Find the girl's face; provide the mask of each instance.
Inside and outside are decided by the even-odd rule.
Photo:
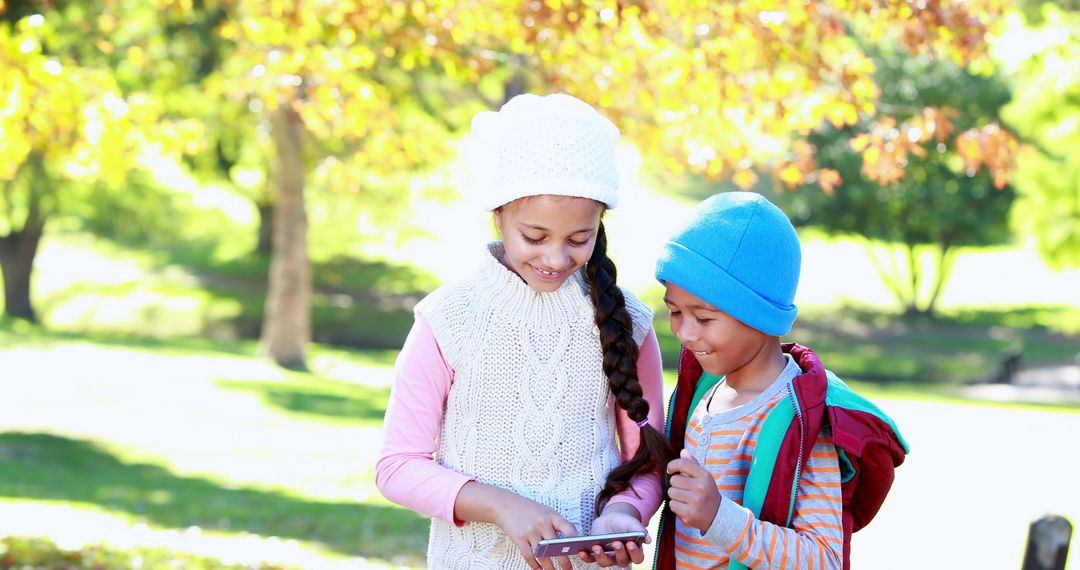
[[[677,339],[689,350],[693,351],[705,371],[715,376],[737,376],[740,370],[754,368],[753,363],[758,359],[772,357],[773,353],[765,349],[775,345],[774,338],[745,324],[712,305],[704,301],[678,286],[669,282],[666,287],[665,302],[670,311],[670,326]]]
[[[503,237],[505,252],[504,264],[518,275],[533,289],[539,292],[556,291],[567,278],[586,264],[592,254],[603,208],[600,203],[589,199],[573,197],[542,195],[516,200],[495,211],[495,221]]]

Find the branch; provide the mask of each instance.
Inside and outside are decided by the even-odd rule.
[[[871,240],[865,238],[864,243],[864,247],[872,264],[878,273],[882,281],[898,301],[903,304],[906,303],[903,293],[898,286],[895,279],[889,273],[876,257]],[[889,254],[890,260],[894,259]]]
[[[917,245],[912,243],[907,243],[906,246],[910,286],[910,296],[911,306],[918,309],[918,301],[921,269],[919,268],[917,252]]]
[[[456,126],[447,120],[444,114],[438,112],[425,95],[426,90],[423,87],[424,83],[423,76],[417,69],[410,72],[411,82],[411,92],[420,105],[421,109],[430,117],[435,120],[444,127],[448,132],[456,132]]]
[[[940,254],[935,282],[931,295],[926,306],[926,312],[932,313],[941,292],[947,276],[951,271],[954,251],[949,242],[940,244]]]

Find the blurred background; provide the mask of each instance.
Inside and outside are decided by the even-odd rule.
[[[596,106],[621,128],[622,206],[606,216],[620,282],[654,307],[665,363],[673,368],[678,349],[651,272],[660,244],[701,199],[718,192],[755,190],[780,204],[798,226],[804,249],[799,320],[789,338],[815,347],[825,363],[893,416],[913,448],[878,519],[854,537],[852,561],[857,568],[1020,568],[1031,522],[1045,514],[1080,517],[1080,178],[1080,3],[1027,0],[810,0],[799,2],[256,0],[0,0],[0,265],[4,294],[0,324],[0,568],[423,568],[428,520],[385,501],[374,488],[374,466],[396,353],[412,323],[412,306],[433,288],[469,274],[492,233],[489,215],[471,209],[461,147],[472,116],[523,92],[569,92]]]

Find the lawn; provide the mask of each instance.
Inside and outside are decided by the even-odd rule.
[[[38,534],[66,543],[105,541],[126,544],[138,529],[149,541],[248,563],[270,555],[273,562],[292,562],[304,567],[321,566],[337,560],[362,560],[364,565],[421,564],[428,522],[416,514],[389,506],[373,488],[374,467],[381,422],[389,389],[392,353],[381,351],[350,352],[313,346],[311,373],[285,372],[251,356],[255,347],[245,342],[115,340],[55,334],[24,325],[5,323],[0,330],[0,393],[5,411],[0,416],[0,535]]]
[[[215,568],[238,567],[375,568],[422,566],[428,525],[426,518],[387,503],[374,488],[374,466],[396,350],[411,321],[408,306],[435,282],[430,274],[391,262],[360,262],[343,259],[316,259],[313,316],[318,343],[311,345],[310,372],[285,371],[256,358],[252,337],[261,316],[266,261],[235,251],[178,247],[150,253],[76,233],[57,233],[45,242],[34,287],[46,327],[0,321],[0,536],[49,537],[55,544],[8,538],[0,543],[0,569],[8,559],[43,568],[139,567]],[[921,522],[926,496],[952,500],[934,477],[942,463],[980,465],[989,451],[966,458],[933,445],[947,442],[925,423],[947,413],[977,421],[998,413],[1003,424],[1046,425],[1060,438],[1080,424],[1077,405],[1001,406],[975,413],[962,388],[999,372],[1003,355],[1018,350],[1025,365],[1069,363],[1080,348],[1080,308],[1075,303],[977,308],[949,305],[939,320],[902,320],[882,307],[841,303],[805,305],[792,337],[815,348],[826,364],[863,392],[883,402],[899,402],[900,420],[915,424],[912,459],[898,478],[897,500],[886,505],[889,520],[864,533],[869,550],[856,551],[865,567],[890,568],[877,551]],[[1067,487],[1056,479],[1032,481],[1023,509],[1050,509],[1058,503],[1074,518],[1080,511],[1073,496],[1052,496]],[[1017,557],[1029,511],[1013,511],[1000,534],[1002,551],[983,549],[987,556]],[[648,268],[627,263],[628,284],[657,307],[656,289],[633,284],[648,283]],[[655,323],[666,363],[674,364],[678,346],[660,309]],[[1030,470],[1041,477],[1074,470],[1072,464],[1050,465],[1044,456]],[[928,544],[947,557],[950,546]],[[976,512],[981,501],[963,502]],[[986,531],[972,524],[967,532]]]
[[[348,350],[312,345],[311,372],[284,371],[254,357],[252,342],[103,336],[53,332],[19,322],[0,321],[0,397],[5,411],[0,416],[0,535],[46,536],[68,548],[90,543],[92,556],[162,558],[179,551],[192,569],[213,559],[226,563],[308,568],[422,566],[428,521],[415,513],[387,504],[374,487],[374,463],[391,377],[393,350]],[[878,398],[927,398],[919,384],[859,383]],[[934,338],[910,334],[901,340],[914,353],[936,350]],[[982,343],[960,344],[977,355]],[[1077,408],[1056,407],[1076,419]],[[87,556],[85,550],[67,557]]]

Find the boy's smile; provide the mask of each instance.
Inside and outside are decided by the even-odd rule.
[[[752,328],[675,284],[668,282],[666,286],[665,303],[671,312],[670,321],[672,331],[681,343],[694,354],[706,372],[715,376],[727,376],[729,384],[737,384],[743,376],[753,376],[759,365],[768,363],[778,349],[777,338]],[[775,347],[775,351],[766,350],[770,347]]]

